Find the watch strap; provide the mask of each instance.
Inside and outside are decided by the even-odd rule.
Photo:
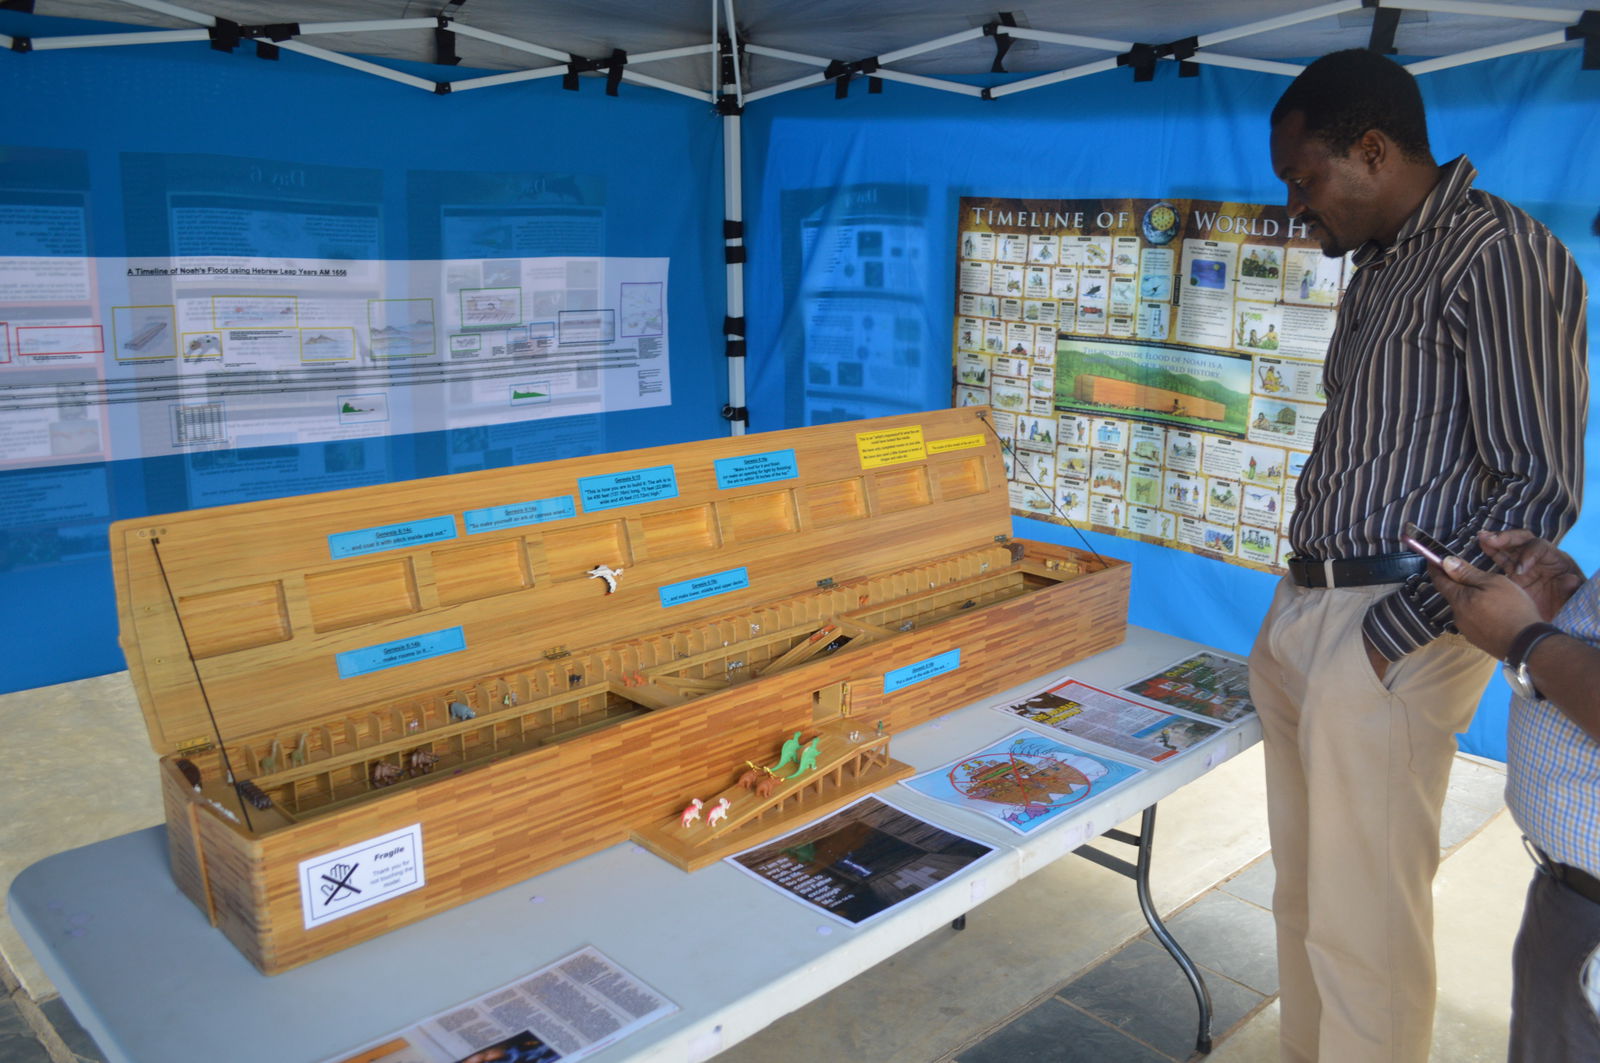
[[[1547,622],[1536,622],[1522,629],[1513,640],[1504,661],[1508,668],[1523,669],[1534,647],[1545,638],[1551,635],[1560,633],[1560,629],[1555,625]]]

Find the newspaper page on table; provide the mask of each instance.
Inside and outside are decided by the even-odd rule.
[[[730,863],[775,890],[814,907],[833,918],[850,925],[860,925],[878,917],[895,906],[937,886],[993,854],[994,847],[934,825],[876,797],[867,796],[830,815],[762,845],[727,858]]]
[[[1150,701],[1228,723],[1244,718],[1256,711],[1249,699],[1249,670],[1245,662],[1211,652],[1199,652],[1174,663],[1149,676],[1123,687],[1124,691]]]
[[[995,709],[1114,750],[1158,763],[1180,754],[1222,730],[1222,725],[1141,704],[1070,678],[1013,701],[997,704]]]
[[[1098,798],[1144,770],[1080,749],[1024,728],[1008,736],[949,764],[900,781],[904,785],[948,804],[976,812],[1019,833],[1030,833],[1069,809]]]
[[[552,1063],[580,1060],[676,1010],[678,1006],[591,947],[586,947],[558,961],[352,1053],[331,1057],[323,1063]]]

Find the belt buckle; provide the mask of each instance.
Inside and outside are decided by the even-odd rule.
[[[1322,565],[1325,588],[1333,589],[1337,586],[1334,574],[1334,560],[1331,558],[1324,558]]]

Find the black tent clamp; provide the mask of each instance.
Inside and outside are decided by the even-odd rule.
[[[1014,15],[1010,12],[1000,12],[995,22],[986,23],[983,27],[984,35],[995,37],[996,53],[990,73],[1006,73],[1003,61],[1006,54],[1015,41],[1010,35],[999,32],[1002,27],[1013,27],[1017,25]]]
[[[1581,70],[1600,70],[1600,10],[1585,10],[1575,25],[1566,28],[1565,35],[1567,40],[1583,39]]]
[[[1164,58],[1178,60],[1180,78],[1198,77],[1200,65],[1189,60],[1199,49],[1197,36],[1190,36],[1170,43],[1153,45],[1141,43],[1134,44],[1130,51],[1117,56],[1117,65],[1133,67],[1135,83],[1153,81],[1157,62]]]
[[[244,39],[255,40],[257,56],[261,58],[277,59],[278,49],[265,42],[280,42],[292,39],[300,33],[299,23],[283,23],[256,25],[245,25],[221,18],[214,18],[214,25],[208,28],[211,49],[232,53]]]

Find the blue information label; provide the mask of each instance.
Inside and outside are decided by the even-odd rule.
[[[466,646],[463,629],[458,627],[418,635],[386,643],[343,652],[335,655],[340,678],[346,679],[464,650]]]
[[[919,662],[886,672],[884,678],[884,692],[889,693],[955,670],[959,667],[961,649],[957,648]]]
[[[517,526],[570,518],[576,514],[573,496],[567,495],[465,511],[464,520],[467,533],[472,534]]]
[[[715,460],[715,467],[719,490],[796,478],[799,474],[794,449],[778,451]]]
[[[664,466],[626,472],[579,478],[580,496],[585,513],[678,497],[678,487],[673,466]]]
[[[747,588],[749,584],[746,567],[734,569],[670,585],[664,585],[658,589],[663,608]]]
[[[340,559],[413,546],[424,543],[457,538],[454,517],[447,515],[390,525],[330,534],[328,538],[331,558]]]

